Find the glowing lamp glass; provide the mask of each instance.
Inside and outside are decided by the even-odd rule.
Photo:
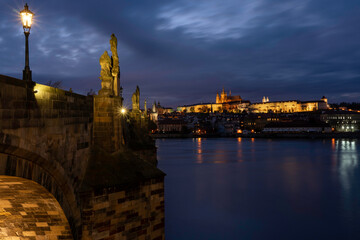
[[[27,31],[29,31],[31,27],[33,21],[32,20],[34,14],[28,9],[28,5],[26,4],[25,4],[24,8],[21,12],[20,10],[20,15],[24,30]]]
[[[24,29],[25,28],[31,28],[32,20],[32,16],[34,16],[30,13],[26,12],[22,12],[21,15],[21,17]]]

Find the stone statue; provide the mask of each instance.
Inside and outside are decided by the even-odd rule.
[[[116,96],[120,96],[120,81],[119,62],[119,58],[117,52],[117,39],[113,33],[111,36],[110,42],[110,46],[112,54],[112,68],[111,73],[113,78],[112,89],[114,91],[114,95]]]
[[[140,111],[140,91],[138,85],[136,88],[136,91],[133,93],[132,98],[132,111]]]
[[[104,51],[103,55],[100,58],[99,62],[101,66],[101,74],[100,72],[101,77],[106,77],[111,76],[110,73],[111,64],[111,60],[109,56],[107,51]]]
[[[102,80],[101,84],[102,88],[99,92],[99,95],[111,95],[112,93],[112,84],[111,65],[111,60],[109,56],[107,51],[105,51],[102,56],[101,56],[99,61],[101,68],[100,79]]]

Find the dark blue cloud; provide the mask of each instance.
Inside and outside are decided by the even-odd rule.
[[[205,0],[192,1],[188,0],[167,1],[163,0],[111,1],[34,1],[27,2],[36,15],[36,22],[30,35],[30,64],[35,81],[44,82],[62,80],[64,88],[70,88],[83,94],[91,89],[98,90],[100,86],[99,74],[100,70],[98,60],[104,50],[109,50],[109,41],[111,33],[115,33],[118,38],[121,75],[121,82],[124,88],[124,97],[128,103],[136,85],[140,86],[142,99],[147,99],[149,103],[158,100],[164,105],[169,106],[214,101],[215,95],[223,87],[252,101],[259,101],[264,95],[273,100],[297,99],[306,100],[318,99],[326,95],[330,102],[349,101],[359,101],[360,73],[360,32],[357,26],[360,21],[360,6],[356,1],[350,0],[337,1],[333,0],[302,1],[288,0]],[[23,7],[23,2],[15,0],[6,3],[0,11],[0,73],[17,77],[21,77],[24,61],[24,38],[17,14]]]

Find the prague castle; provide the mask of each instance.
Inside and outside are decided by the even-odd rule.
[[[231,91],[229,91],[229,94],[223,89],[220,95],[217,92],[216,99],[216,103],[205,103],[189,105],[181,106],[177,108],[177,111],[190,113],[191,112],[197,113],[204,112],[221,112],[225,111],[232,112],[237,112],[247,110],[249,105],[250,105],[250,102],[242,99],[239,95],[235,96],[231,96]]]
[[[221,112],[225,111],[230,112],[240,112],[244,111],[256,113],[282,113],[305,112],[311,111],[324,110],[329,109],[329,105],[325,96],[320,99],[321,100],[307,101],[292,100],[286,101],[275,101],[271,102],[268,97],[263,96],[262,102],[250,104],[250,101],[243,100],[239,95],[231,96],[231,90],[228,95],[223,88],[221,94],[217,93],[216,98],[216,103],[207,103],[188,105],[178,107],[176,111],[183,112],[192,113],[211,112]]]
[[[223,87],[223,89],[220,96],[219,97],[219,93],[217,93],[216,97],[216,101],[217,105],[219,103],[225,103],[238,102],[242,102],[242,98],[238,95],[239,96],[231,96],[231,91],[230,89],[229,96],[227,94],[224,89]]]

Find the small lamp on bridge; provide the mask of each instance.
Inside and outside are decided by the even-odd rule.
[[[31,71],[29,65],[29,45],[28,40],[32,23],[32,19],[34,15],[28,8],[27,2],[21,12],[20,10],[20,15],[22,22],[24,31],[25,39],[25,67],[23,71],[23,80],[28,81],[32,81]]]

